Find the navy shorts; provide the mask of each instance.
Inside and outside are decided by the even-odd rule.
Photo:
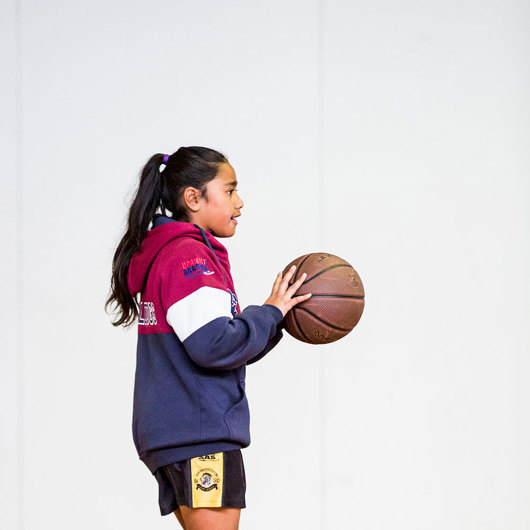
[[[245,499],[246,483],[244,465],[240,449],[229,451],[204,455],[163,466],[157,469],[154,474],[159,486],[159,503],[161,515],[168,515],[181,506],[186,506],[191,508],[204,507],[228,507],[245,508]]]

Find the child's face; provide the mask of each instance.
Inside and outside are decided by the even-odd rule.
[[[240,211],[244,203],[236,191],[237,181],[234,169],[229,163],[222,163],[219,167],[216,177],[207,184],[207,193],[208,201],[201,197],[198,202],[199,210],[190,213],[190,222],[197,224],[205,230],[210,230],[215,237],[230,237],[234,235],[237,223],[232,218],[240,215]]]

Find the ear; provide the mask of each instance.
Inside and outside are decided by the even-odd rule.
[[[201,194],[199,190],[195,188],[190,186],[185,189],[183,193],[183,199],[188,208],[194,212],[199,211],[201,204]]]

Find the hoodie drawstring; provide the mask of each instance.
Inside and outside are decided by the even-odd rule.
[[[212,251],[214,255],[216,261],[222,273],[225,284],[227,284],[227,283],[223,267],[221,265],[213,248],[208,240],[206,235],[204,231],[201,227],[196,224],[193,225],[198,228],[200,230],[203,237],[207,245]]]

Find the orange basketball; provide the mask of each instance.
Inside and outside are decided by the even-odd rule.
[[[293,297],[313,293],[310,298],[294,306],[285,316],[284,325],[287,332],[298,340],[313,344],[324,344],[333,342],[347,335],[358,324],[364,309],[364,300],[365,294],[362,282],[357,272],[347,261],[328,253],[319,252],[300,256],[285,267],[283,275],[287,273],[292,265],[296,265],[295,273],[288,284],[292,285],[304,272],[308,275]]]

